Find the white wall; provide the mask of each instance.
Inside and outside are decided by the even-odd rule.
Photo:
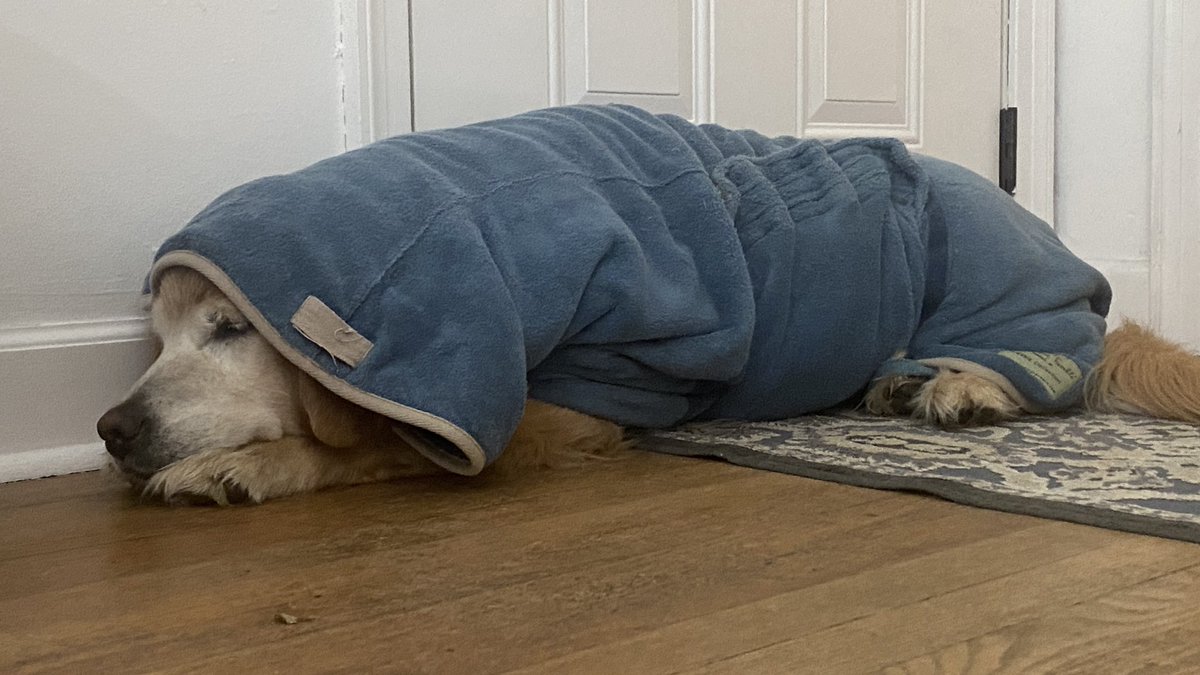
[[[243,1],[164,0],[4,0],[0,21],[0,478],[26,476],[31,451],[61,447],[61,469],[96,464],[100,446],[94,442],[94,418],[118,398],[146,358],[139,289],[156,245],[221,191],[257,176],[294,169],[344,149],[340,84],[338,3],[333,0]]]
[[[1122,0],[1059,0],[1057,19],[1057,56],[1056,194],[1055,225],[1064,241],[1078,254],[1108,275],[1115,289],[1114,315],[1145,321],[1150,319],[1150,279],[1151,165],[1154,11],[1153,2]]]

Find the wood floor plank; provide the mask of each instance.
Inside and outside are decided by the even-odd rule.
[[[851,566],[876,564],[870,556],[837,555],[841,548],[869,549],[871,539],[904,555],[903,543],[889,536],[892,522],[924,521],[940,525],[925,536],[906,536],[913,549],[936,545],[963,531],[956,515],[934,516],[931,509],[943,505],[913,499],[911,504],[893,505],[894,515],[848,530],[860,538],[850,543],[833,531],[844,532],[841,527],[817,529],[796,539],[772,543],[770,534],[758,551],[737,551],[728,545],[730,539],[742,540],[738,532],[714,539],[703,527],[682,534],[692,543],[671,542],[652,554],[611,560],[563,574],[540,575],[522,584],[485,590],[418,609],[403,621],[380,625],[370,637],[362,634],[344,617],[331,617],[330,627],[312,635],[309,644],[333,643],[355,653],[369,655],[371,662],[423,672],[499,672],[634,634],[676,616],[699,615],[843,572],[843,568],[824,568],[821,560],[831,557]],[[244,655],[226,654],[222,659],[204,664],[208,668],[232,667]],[[334,658],[319,658],[305,663],[316,668],[335,667]],[[754,537],[765,530],[743,521],[740,531]],[[291,647],[267,650],[272,658],[287,660]],[[483,632],[490,626],[502,627],[498,637]],[[843,510],[863,518],[862,507]],[[403,653],[403,661],[388,661]]]
[[[145,624],[171,628],[189,636],[195,630],[223,632],[222,618],[237,616],[249,626],[261,625],[282,607],[299,613],[320,611],[331,626],[339,612],[348,626],[383,613],[410,614],[425,607],[512,585],[521,586],[543,575],[576,575],[575,568],[654,551],[672,539],[699,543],[714,535],[735,536],[739,518],[753,517],[762,504],[795,492],[797,483],[782,476],[742,472],[740,479],[677,489],[590,509],[581,501],[575,513],[536,512],[535,519],[515,521],[502,528],[484,526],[439,539],[414,539],[409,531],[385,524],[350,531],[305,552],[285,545],[251,549],[241,558],[227,557],[183,567],[156,568],[0,604],[0,631],[33,621],[48,624],[51,633],[73,635],[76,642],[94,644],[107,651],[135,650],[149,656],[158,637],[144,634]],[[888,494],[813,483],[813,492],[824,493],[822,508],[813,509],[814,518],[821,518],[821,509],[839,511],[850,505],[897,498]],[[179,609],[177,597],[190,602],[186,624],[172,626]],[[690,516],[708,527],[680,530],[677,522]],[[309,597],[310,589],[324,590],[323,599]],[[203,635],[191,635],[189,642],[204,645]],[[393,579],[383,572],[394,568],[403,575]],[[724,518],[714,517],[729,502]],[[859,514],[868,519],[879,517],[871,512]],[[215,588],[220,602],[211,600]]]
[[[121,486],[111,485],[107,501],[86,505],[50,502],[6,512],[0,542],[0,579],[10,580],[0,587],[0,600],[46,589],[45,583],[70,584],[108,577],[113,571],[96,565],[97,550],[109,558],[122,558],[121,572],[220,558],[240,549],[243,541],[253,541],[257,549],[277,542],[289,545],[311,541],[318,546],[337,534],[380,526],[403,527],[406,536],[446,537],[463,528],[489,527],[502,514],[547,514],[578,504],[620,503],[635,494],[720,482],[731,476],[751,476],[751,471],[722,464],[649,456],[632,462],[608,462],[594,470],[564,471],[551,483],[534,479],[491,483],[448,478],[363,486],[274,502],[254,508],[169,508],[135,502]]]
[[[1195,654],[1160,635],[1197,644],[1192,609],[1200,547],[959,506],[915,495],[867,490],[695,460],[636,453],[623,460],[506,481],[438,479],[337,490],[252,508],[169,509],[137,503],[102,476],[69,477],[0,488],[0,672],[469,672],[816,672],[892,667],[919,672],[966,663],[1103,665],[1107,646],[1123,650],[1122,665],[1149,658],[1141,642],[1154,643],[1163,664],[1185,664]],[[292,626],[275,621],[279,611],[301,619]],[[1053,642],[1047,632],[1079,637]]]
[[[630,639],[580,651],[518,672],[573,673],[605,673],[614,662],[623,662],[634,672],[670,672],[704,665],[867,616],[887,608],[905,605],[931,596],[1034,568],[1110,544],[1109,534],[1092,528],[1065,526],[1061,523],[1045,522],[1026,529],[1020,529],[975,541],[967,540],[911,558],[887,561],[884,565],[724,610],[646,631]]]
[[[902,607],[891,608],[816,632],[797,637],[687,672],[706,673],[737,673],[864,672],[981,634],[990,627],[1011,625],[1070,604],[1094,598],[1200,563],[1200,553],[1194,545],[1160,539],[1123,537],[1109,545],[1039,567],[937,595]]]
[[[32,480],[22,480],[0,484],[0,507],[9,507],[22,505],[31,499],[34,495],[46,499],[48,492],[54,494],[48,498],[55,501],[69,498],[71,492],[65,484],[69,480],[77,480],[82,477],[89,485],[93,476],[99,472],[89,472]],[[80,489],[77,485],[72,487]],[[61,485],[62,489],[57,488]]]
[[[1113,673],[1156,672],[1171,673],[1200,672],[1200,603],[1180,601],[1185,598],[1200,599],[1200,566],[1194,566],[1117,590],[1052,613],[1015,623],[883,669],[888,675],[944,673]]]
[[[515,528],[455,549],[454,558],[427,551],[415,555],[449,569],[462,580],[456,589],[436,581],[428,567],[421,588],[367,588],[363,579],[378,579],[378,561],[367,563],[369,570],[343,573],[336,586],[327,587],[321,607],[301,593],[294,611],[322,617],[290,635],[287,643],[266,646],[253,642],[241,649],[283,664],[303,653],[306,668],[335,667],[344,653],[353,653],[378,666],[485,673],[645,628],[690,607],[700,612],[774,593],[778,588],[841,574],[848,557],[858,566],[879,564],[869,553],[878,545],[902,555],[905,547],[916,552],[935,542],[951,543],[973,531],[982,536],[1013,526],[1000,513],[981,521],[967,508],[939,515],[944,503],[898,494],[890,505],[871,502],[854,507],[845,500],[825,494],[821,506],[800,502],[813,527],[801,529],[790,519],[755,520],[764,503],[778,503],[791,489],[729,483],[727,489],[711,489],[703,502],[695,491],[683,491],[661,505],[658,517],[647,519],[642,506],[631,505],[624,524],[607,517],[598,520],[618,526],[585,534],[592,546],[537,547],[538,559],[527,559],[508,573],[470,566],[466,552],[493,549],[501,560],[545,539],[569,538],[586,518],[564,517],[553,527]],[[262,622],[270,607],[240,612],[233,627],[215,628],[205,621],[201,633],[189,635],[185,657],[203,660],[205,669],[231,668],[248,657],[227,640],[277,629]],[[143,656],[153,656],[157,644],[138,633],[136,623],[114,638]],[[95,670],[113,666],[109,658],[71,662],[72,669]],[[130,613],[159,622],[172,619],[148,605]],[[681,530],[677,524],[691,512],[699,512],[691,528]],[[209,656],[212,642],[225,644],[220,662]],[[767,541],[761,550],[740,550],[746,541]],[[905,531],[916,522],[934,526],[919,534]],[[189,616],[212,620],[200,607],[188,611]],[[188,632],[196,627],[181,625],[167,632]],[[490,638],[470,649],[478,634]],[[403,665],[387,661],[404,654]],[[830,558],[841,563],[830,567],[822,564]],[[500,635],[487,634],[499,626]]]
[[[24,497],[5,513],[5,527],[0,532],[0,561],[57,550],[113,543],[115,537],[135,539],[187,530],[192,532],[210,527],[225,528],[232,523],[271,522],[272,518],[305,519],[309,513],[319,514],[321,521],[341,522],[328,509],[350,508],[369,520],[376,512],[389,513],[389,508],[403,503],[402,516],[420,519],[442,510],[465,514],[475,509],[497,509],[505,504],[547,497],[593,499],[605,494],[620,499],[610,487],[597,490],[596,476],[606,476],[625,484],[632,479],[666,485],[692,480],[717,481],[722,472],[744,473],[748,470],[726,465],[719,470],[705,462],[681,462],[657,455],[637,455],[637,461],[629,462],[628,457],[600,463],[594,470],[560,472],[553,483],[535,480],[499,481],[483,477],[468,479],[450,476],[333,490],[296,499],[279,500],[254,509],[164,508],[155,504],[143,504],[116,479],[96,473],[0,486],[0,497],[12,491]],[[30,486],[44,482],[52,485],[39,500]],[[365,512],[357,502],[361,499],[377,508]],[[276,516],[262,516],[264,510]]]
[[[100,493],[108,494],[114,490],[115,482],[103,479],[101,471],[92,471],[37,480],[26,480],[9,483],[0,484],[0,506],[5,508],[32,505],[87,500]]]

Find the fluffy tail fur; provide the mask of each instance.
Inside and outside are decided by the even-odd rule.
[[[1129,412],[1160,418],[1200,424],[1200,358],[1179,345],[1161,338],[1143,326],[1128,322],[1106,336],[1102,360],[1090,376],[1086,389],[1086,401],[1089,408],[1102,411]]]

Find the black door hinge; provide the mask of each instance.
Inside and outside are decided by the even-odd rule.
[[[1016,181],[1017,145],[1017,107],[1009,107],[1000,110],[999,127],[999,186],[1011,195],[1015,193]]]

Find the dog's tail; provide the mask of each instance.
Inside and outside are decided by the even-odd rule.
[[[1200,424],[1200,358],[1179,345],[1160,337],[1147,328],[1135,323],[1128,322],[1107,335],[1101,361],[1089,377],[1086,387],[1086,402],[1089,408],[1102,411],[1135,413],[1160,418]]]

